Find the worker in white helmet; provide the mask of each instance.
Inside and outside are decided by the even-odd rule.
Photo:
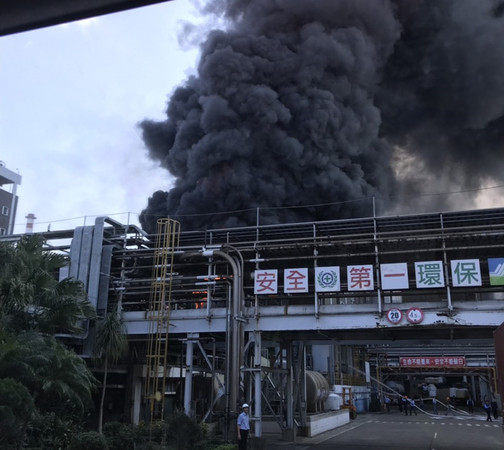
[[[237,422],[237,427],[239,450],[246,450],[247,444],[248,435],[250,430],[249,406],[246,402],[242,406],[242,411],[238,417]]]

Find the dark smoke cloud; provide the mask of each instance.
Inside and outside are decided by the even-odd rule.
[[[378,211],[416,211],[420,208],[446,208],[460,205],[450,196],[427,197],[420,194],[478,188],[482,183],[500,179],[504,128],[504,3],[490,0],[225,0],[211,2],[207,7],[215,14],[223,14],[229,21],[229,30],[211,32],[202,47],[198,73],[175,91],[168,104],[166,122],[143,121],[141,125],[150,156],[159,161],[175,178],[175,186],[168,192],[154,192],[140,218],[144,228],[153,232],[156,218],[170,216],[181,221],[184,229],[256,224],[256,208],[260,208],[260,223],[267,223],[342,218],[372,214],[371,197],[376,199]],[[462,201],[467,205],[471,200],[467,195]]]

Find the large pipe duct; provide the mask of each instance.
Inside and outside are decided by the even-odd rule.
[[[229,411],[233,412],[237,411],[238,403],[238,397],[240,382],[240,368],[242,364],[243,358],[241,350],[243,346],[243,328],[240,319],[242,315],[243,300],[242,289],[243,284],[241,266],[234,258],[224,251],[218,250],[205,250],[202,251],[202,255],[208,257],[219,256],[226,260],[230,265],[233,272],[232,307],[231,336],[232,347],[231,350],[231,379],[225,382],[230,383],[229,389],[230,397],[229,401],[230,405]]]

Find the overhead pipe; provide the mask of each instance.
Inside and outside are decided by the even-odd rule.
[[[443,215],[444,214],[440,213],[440,220],[442,236],[442,240],[443,262],[443,267],[447,297],[448,310],[449,312],[453,311],[453,308],[451,296],[451,292],[449,284],[449,276],[448,261],[446,245],[444,233],[444,226]]]
[[[241,266],[236,260],[225,251],[213,249],[202,249],[201,255],[208,257],[219,256],[226,260],[231,267],[233,274],[232,311],[231,338],[232,345],[231,358],[232,363],[231,372],[231,379],[227,381],[230,385],[230,402],[231,412],[237,412],[238,402],[238,395],[240,383],[240,368],[243,364],[243,356],[241,351],[243,344],[243,328],[242,324],[243,298],[243,282]],[[241,255],[235,248],[232,249],[236,251]]]

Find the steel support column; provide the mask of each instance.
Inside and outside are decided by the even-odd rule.
[[[261,390],[262,360],[261,345],[262,347],[261,338],[261,332],[257,331],[253,331],[254,345],[254,414],[254,431],[256,437],[262,437],[262,425],[261,421],[262,415]]]
[[[186,344],[186,367],[185,376],[184,399],[184,410],[186,415],[190,417],[192,416],[191,400],[192,398],[192,383],[193,363],[194,341],[199,335],[190,333]]]

